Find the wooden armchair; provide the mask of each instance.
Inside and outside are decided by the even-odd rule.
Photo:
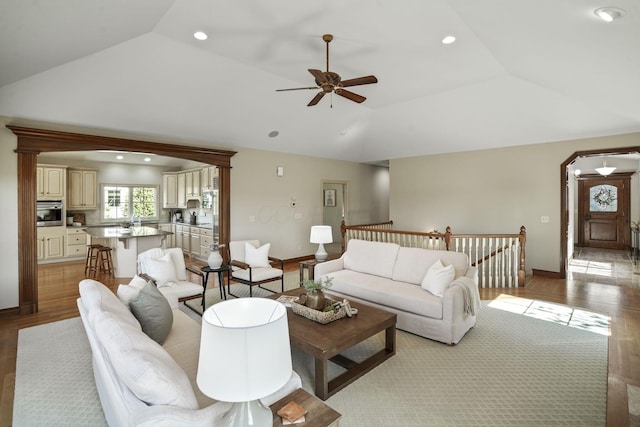
[[[259,240],[231,241],[229,244],[231,275],[231,279],[235,281],[249,286],[249,296],[252,297],[252,290],[253,286],[257,286],[265,290],[272,292],[279,292],[260,286],[266,283],[280,281],[281,285],[280,293],[284,291],[284,262],[280,259],[268,255],[270,244],[266,244],[261,247]],[[231,293],[229,288],[227,294],[237,297],[238,296]]]

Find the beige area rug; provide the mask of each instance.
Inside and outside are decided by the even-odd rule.
[[[451,347],[399,331],[397,339],[397,354],[329,399],[327,403],[343,414],[340,426],[604,426],[606,421],[607,355],[607,336],[489,306],[484,302],[476,325],[457,346]],[[54,426],[105,425],[92,374],[90,349],[80,319],[76,318],[21,330],[19,336],[14,413],[14,426],[50,425]],[[309,356],[293,348],[294,369],[301,375],[305,389],[312,390],[313,361]],[[376,336],[349,351],[348,355],[357,360],[383,344],[382,336]],[[199,322],[201,318],[185,307],[181,308]],[[340,368],[334,366],[332,374],[338,373]],[[212,289],[211,294],[216,296],[218,289]]]

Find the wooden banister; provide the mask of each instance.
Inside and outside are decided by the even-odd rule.
[[[354,239],[395,243],[405,247],[416,247],[439,250],[452,250],[462,252],[468,256],[470,265],[478,268],[480,287],[503,287],[524,286],[525,280],[525,255],[526,233],[525,227],[521,226],[519,234],[453,234],[450,226],[446,227],[445,233],[394,230],[392,221],[378,223],[347,226],[343,221],[341,225],[342,241],[342,253],[346,250],[347,240]]]

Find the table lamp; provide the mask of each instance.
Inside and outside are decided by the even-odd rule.
[[[218,303],[206,310],[202,318],[202,327],[197,382],[199,388],[206,395],[217,400],[235,403],[222,420],[221,426],[272,426],[273,416],[270,408],[263,406],[259,399],[274,393],[287,383],[292,374],[292,366],[287,315],[285,306],[277,301],[263,298],[239,298]]]
[[[311,227],[310,239],[310,243],[315,243],[319,244],[318,250],[315,254],[315,259],[318,261],[324,261],[327,259],[328,255],[324,247],[324,243],[332,243],[332,227],[324,225],[316,225]]]

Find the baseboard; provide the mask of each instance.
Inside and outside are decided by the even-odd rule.
[[[0,309],[0,318],[4,318],[16,316],[20,314],[19,308],[17,307],[11,307],[13,308]]]
[[[532,275],[535,276],[550,278],[562,279],[562,277],[561,273],[557,272],[548,271],[544,270],[532,269]]]

